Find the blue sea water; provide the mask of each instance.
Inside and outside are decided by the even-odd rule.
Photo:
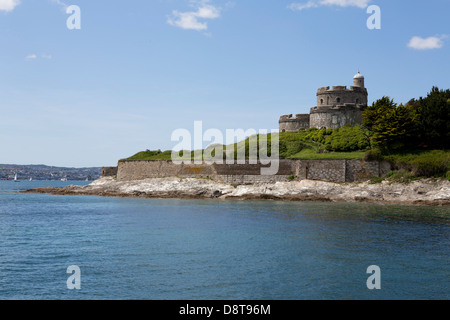
[[[0,299],[81,299],[212,300],[223,299],[243,300],[364,299],[448,299],[450,280],[450,208],[338,203],[306,202],[203,200],[108,198],[88,196],[62,196],[16,193],[14,189],[44,186],[61,186],[80,182],[62,182],[36,181],[15,183],[11,181],[0,181]],[[77,264],[81,271],[81,290],[67,289],[67,267]],[[381,289],[369,290],[366,283],[369,276],[366,269],[372,265],[379,265]]]

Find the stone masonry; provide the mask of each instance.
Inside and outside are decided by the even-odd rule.
[[[261,175],[262,164],[235,164],[231,165],[223,164],[175,164],[170,161],[121,161],[118,166],[117,171],[117,181],[126,181],[141,180],[153,178],[175,177],[209,179],[234,184],[274,183],[281,181],[288,181],[293,179],[300,180],[317,180],[333,182],[343,182],[366,181],[372,178],[379,177],[389,172],[391,169],[390,163],[375,161],[369,162],[361,160],[280,160],[278,173],[275,175]],[[102,172],[111,174],[114,171],[108,170]]]
[[[349,89],[345,86],[322,87],[317,90],[317,105],[310,110],[310,114],[284,115],[280,117],[279,124],[279,132],[294,132],[311,128],[315,128],[319,129],[326,128],[336,129],[348,125],[354,126],[362,123],[362,114],[368,103],[368,93],[364,81],[364,76],[358,72],[353,79],[353,85]]]

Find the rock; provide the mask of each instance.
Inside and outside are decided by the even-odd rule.
[[[392,184],[382,183],[378,184],[360,183],[335,183],[319,181],[306,180],[286,182],[278,182],[271,184],[240,185],[235,187],[231,185],[210,180],[190,178],[183,179],[175,177],[150,179],[135,181],[124,181],[118,182],[110,177],[99,179],[86,186],[69,186],[61,188],[46,187],[21,191],[32,193],[46,193],[64,195],[92,195],[126,197],[169,198],[208,198],[231,199],[268,199],[298,201],[319,201],[374,202],[408,204],[435,205],[450,205],[450,180],[431,180],[415,181],[408,184]]]

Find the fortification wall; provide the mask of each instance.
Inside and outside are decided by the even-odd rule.
[[[322,87],[317,90],[317,106],[312,108],[309,114],[297,114],[294,118],[291,114],[280,117],[279,124],[279,132],[293,132],[302,130],[306,130],[310,128],[320,128],[324,127],[334,129],[349,125],[354,126],[362,123],[362,112],[367,105],[368,99],[367,89],[363,87],[355,86],[348,88],[345,86],[334,86],[330,89],[330,86]]]
[[[355,106],[342,107],[315,107],[311,109],[310,122],[310,127],[319,129],[323,127],[332,129],[336,129],[348,125],[354,126],[362,123],[362,115],[363,109]]]
[[[125,161],[119,163],[117,175],[117,181],[141,180],[151,178],[160,178],[165,177],[202,178],[234,184],[272,183],[280,181],[288,181],[294,177],[299,180],[305,179],[335,182],[344,182],[363,181],[380,176],[390,171],[390,164],[385,162],[367,162],[360,160],[280,160],[279,165],[279,172],[275,175],[269,175],[265,176],[261,175],[262,164],[235,164],[231,165],[223,164],[184,164],[178,165],[168,161]]]
[[[366,88],[352,87],[348,89],[344,86],[335,86],[331,89],[326,89],[330,87],[326,87],[320,88],[317,92],[317,106],[321,106],[326,105],[330,106],[337,105],[342,105],[348,103],[367,105],[368,97]]]
[[[346,177],[345,173],[346,167],[346,160],[307,160],[303,161],[299,160],[301,161],[297,161],[297,174],[296,176],[300,179],[319,180],[323,181],[336,182],[346,182]]]
[[[386,161],[372,161],[350,160],[346,160],[346,174],[345,181],[365,181],[375,177],[380,177],[388,173],[393,169],[390,163]]]
[[[279,121],[279,131],[282,132],[294,132],[302,130],[306,130],[309,129],[310,125],[310,115],[308,114],[297,114],[294,118],[291,113],[291,115],[286,115],[281,117]]]
[[[141,180],[150,178],[173,177],[175,176],[186,177],[208,178],[217,175],[214,167],[205,163],[197,165],[191,164],[182,164],[178,165],[173,163],[170,161],[123,161],[119,163],[118,168],[117,180],[120,181]]]
[[[118,171],[118,167],[102,167],[101,173],[102,177],[114,177],[116,176]]]

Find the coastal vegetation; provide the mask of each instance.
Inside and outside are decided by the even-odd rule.
[[[392,164],[396,172],[393,176],[401,175],[403,180],[407,175],[412,178],[427,177],[445,177],[450,180],[450,154],[448,150],[450,145],[450,90],[441,90],[434,86],[425,98],[412,99],[406,104],[397,105],[390,97],[384,97],[374,102],[363,114],[363,125],[371,141],[371,148],[366,154],[366,160],[387,160]]]
[[[435,149],[443,150],[448,148],[450,144],[450,90],[440,90],[434,86],[426,98],[412,99],[405,105],[401,104],[397,105],[393,100],[388,97],[384,97],[378,100],[368,107],[363,114],[363,125],[369,132],[373,146],[381,149],[385,153],[396,151],[401,151],[407,149],[422,149],[426,150]]]
[[[216,152],[222,152],[225,160],[232,152],[235,160],[244,153],[248,160],[252,147],[270,156],[271,144],[273,135],[278,135],[279,141],[279,155],[280,159],[329,160],[344,160],[363,159],[367,161],[380,160],[390,161],[395,171],[387,178],[412,179],[422,177],[447,177],[450,181],[450,154],[448,150],[450,143],[450,90],[442,90],[434,86],[425,98],[412,99],[405,105],[396,103],[388,97],[383,97],[369,106],[363,114],[363,124],[356,126],[346,126],[336,129],[320,129],[312,128],[304,131],[275,133],[266,135],[257,135],[251,136],[235,144],[223,146],[211,146],[204,150],[192,151],[185,151],[193,160],[200,155],[206,160],[216,156]],[[147,150],[136,154],[131,157],[120,161],[142,161],[171,160],[172,151],[153,151]]]
[[[337,159],[341,160],[346,159],[363,159],[369,144],[360,127],[343,127],[345,128],[324,130],[312,129],[304,131],[285,133],[275,133],[279,138],[279,155],[281,159],[299,159],[312,160],[317,159],[328,160]],[[252,146],[259,146],[262,139],[267,140],[267,143],[262,144],[264,147],[260,151],[266,152],[270,155],[272,136],[275,134],[263,135],[265,136],[256,135],[234,144],[222,146],[212,146],[216,150],[211,150],[210,147],[201,151],[204,159],[208,159],[208,155],[215,156],[215,151],[219,150],[219,148],[223,150],[223,159],[226,159],[227,152],[234,152],[234,159],[237,159],[239,154],[244,154],[248,160]],[[156,151],[146,150],[120,161],[144,161],[171,160],[172,151]],[[199,151],[183,151],[191,154],[191,159],[194,160]]]

